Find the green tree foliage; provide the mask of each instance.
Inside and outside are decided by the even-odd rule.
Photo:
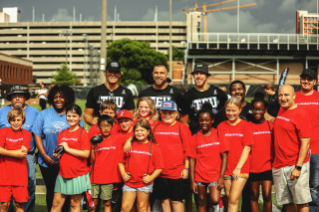
[[[141,85],[144,84],[150,84],[153,82],[152,75],[153,67],[157,64],[163,64],[167,66],[167,59],[165,54],[158,52],[154,49],[152,49],[149,42],[143,42],[127,39],[120,39],[122,40],[117,40],[110,43],[108,45],[107,51],[108,61],[117,61],[121,64],[122,68],[123,75],[120,79],[120,83],[125,84],[129,84],[131,81],[135,84]]]
[[[172,57],[173,61],[184,61],[184,59],[185,51],[183,50],[181,50],[174,46],[172,46],[173,58]],[[168,61],[169,59],[169,49],[167,55]]]
[[[66,65],[65,63],[62,63],[60,68],[59,68],[56,70],[57,74],[55,74],[52,76],[54,80],[52,83],[54,84],[61,85],[70,85],[68,86],[74,85],[77,80],[77,76],[71,71],[69,69]]]

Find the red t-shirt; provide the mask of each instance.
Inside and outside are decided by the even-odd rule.
[[[153,130],[154,135],[157,143],[158,143],[160,148],[163,153],[164,163],[165,167],[161,173],[160,177],[173,179],[177,179],[181,178],[181,174],[184,168],[185,160],[185,153],[188,152],[188,149],[190,142],[192,136],[190,131],[187,126],[177,121],[173,126],[167,126],[163,123],[159,123]]]
[[[314,90],[312,94],[307,96],[303,95],[302,95],[300,91],[298,91],[294,94],[296,95],[295,102],[298,106],[299,107],[303,109],[307,112],[311,122],[312,130],[311,138],[310,143],[310,148],[311,154],[319,154],[319,103],[319,92],[318,92]]]
[[[123,145],[125,144],[129,137],[133,136],[133,128],[131,131],[126,133],[122,131],[123,130],[118,131],[117,137],[119,138],[117,139],[119,143],[121,143]]]
[[[94,124],[96,125],[92,125],[89,131],[89,138],[91,138],[95,135],[101,135],[102,133],[98,126],[98,124]],[[113,124],[113,128],[112,126],[111,134],[115,134],[116,135],[120,129],[120,126],[118,124],[114,123]]]
[[[311,124],[308,113],[303,109],[299,107],[289,110],[282,109],[279,111],[274,123],[274,142],[275,156],[273,164],[273,167],[277,168],[281,168],[287,166],[296,165],[299,157],[299,153],[301,144],[300,138],[307,138],[311,137]],[[304,162],[305,163],[309,161],[309,153]]]
[[[158,120],[154,121],[147,120],[150,125],[152,129],[153,130],[155,126],[159,124],[160,122]],[[141,119],[142,118],[138,118],[134,120],[133,121],[133,127],[137,121]]]
[[[217,181],[220,175],[221,167],[221,158],[220,154],[229,150],[224,141],[218,139],[217,130],[213,128],[211,134],[208,136],[204,136],[201,131],[197,132],[192,138],[191,143],[188,154],[188,156],[196,159],[195,172],[195,180],[204,183],[209,183]]]
[[[244,146],[250,146],[254,144],[254,141],[251,129],[248,122],[244,120],[242,120],[236,125],[230,125],[227,121],[227,120],[220,123],[217,128],[218,132],[219,139],[224,139],[224,140],[229,147],[227,166],[226,170],[225,175],[232,175],[233,170],[235,169],[238,163],[242,153]],[[248,156],[248,158],[241,170],[241,173],[249,173],[249,162],[250,158]]]
[[[16,186],[23,186],[28,187],[28,178],[27,163],[26,158],[20,159],[13,157],[4,156],[0,155],[0,185],[3,186],[13,185]],[[0,131],[0,146],[7,150],[14,150],[21,149],[22,145],[26,147],[28,152],[31,148],[30,144],[32,137],[30,133],[26,130],[22,129],[19,133],[14,132],[9,128],[2,128]]]
[[[160,148],[155,143],[151,143],[151,148],[149,143],[140,143],[136,141],[132,143],[132,151],[126,155],[122,149],[120,160],[119,163],[125,163],[125,170],[130,173],[131,179],[124,183],[128,186],[133,188],[137,188],[146,186],[152,183],[152,182],[145,184],[142,179],[147,172],[147,170],[149,175],[153,173],[155,169],[164,169],[164,164],[162,154]]]
[[[122,145],[118,141],[118,135],[112,135],[108,138],[105,138],[102,142],[97,145],[94,152],[95,156],[95,160],[91,166],[90,175],[91,183],[98,184],[106,184],[122,182],[122,179],[118,167],[118,160]]]
[[[89,169],[87,163],[87,159],[74,156],[66,152],[61,156],[61,158],[59,162],[59,168],[60,166],[59,174],[64,178],[74,178],[88,173]],[[74,131],[70,132],[68,127],[66,130],[60,132],[58,138],[57,147],[60,143],[64,142],[68,143],[68,146],[73,149],[82,150],[90,150],[91,148],[91,143],[90,143],[88,134],[84,129],[80,128]]]
[[[250,172],[253,173],[259,173],[270,170],[272,169],[272,165],[274,152],[272,137],[273,129],[273,124],[270,122],[264,121],[266,122],[262,123],[256,124],[258,123],[249,122],[251,128],[253,133],[254,141],[254,145],[251,146],[250,167]]]

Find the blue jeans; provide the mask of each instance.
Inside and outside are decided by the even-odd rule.
[[[309,182],[310,190],[312,201],[308,204],[309,206],[309,212],[318,212],[319,198],[319,154],[315,154],[317,155],[311,155],[310,162],[310,178]]]
[[[24,206],[25,212],[33,212],[35,207],[35,198],[36,180],[36,168],[35,155],[33,154],[28,154],[26,158],[27,158],[28,179],[28,190],[30,198],[28,201],[29,202],[24,203]],[[8,212],[13,212],[15,211],[15,207],[13,203],[11,200],[10,205]]]

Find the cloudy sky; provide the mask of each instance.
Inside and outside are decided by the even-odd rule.
[[[295,33],[295,28],[296,10],[307,10],[311,13],[316,13],[317,0],[239,0],[241,4],[257,3],[257,6],[240,9],[240,32],[257,32],[280,33]],[[7,7],[18,7],[21,11],[21,21],[25,22],[32,21],[32,6],[35,6],[35,21],[42,21],[42,14],[45,14],[46,21],[50,21],[54,18],[57,21],[73,21],[73,6],[76,6],[76,20],[79,21],[79,14],[82,14],[82,20],[93,21],[99,21],[101,18],[101,0],[8,0],[0,0],[0,8]],[[158,6],[159,15],[158,18],[159,21],[168,21],[169,0],[108,0],[108,20],[112,21],[114,16],[114,6],[117,6],[117,10],[120,15],[120,21],[154,21],[154,16],[155,6]],[[210,13],[208,20],[208,32],[236,32],[237,19],[237,10],[232,10]],[[173,21],[185,21],[185,15],[181,10],[193,7],[195,0],[173,0]],[[199,5],[219,2],[223,0],[197,0]],[[237,1],[214,7],[211,9],[238,5]]]

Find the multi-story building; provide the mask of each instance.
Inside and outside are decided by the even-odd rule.
[[[90,74],[85,72],[87,62],[86,55],[88,55],[87,47],[93,45],[94,51],[100,51],[101,29],[101,22],[18,22],[16,23],[0,23],[0,52],[19,57],[31,60],[33,61],[33,73],[37,79],[37,83],[41,81],[45,83],[49,83],[56,69],[61,66],[61,62],[66,62],[68,67],[83,80],[85,75],[87,79]],[[111,42],[115,40],[126,38],[134,40],[150,42],[151,46],[158,51],[168,54],[169,45],[169,22],[162,22],[158,21],[150,22],[132,22],[107,22],[107,42]],[[180,49],[186,49],[187,33],[198,32],[201,20],[200,15],[196,15],[189,13],[186,22],[172,22],[172,44]],[[86,34],[88,41],[88,46],[83,35]],[[95,69],[99,69],[98,64]]]
[[[317,13],[308,13],[308,11],[304,11],[298,10],[296,13],[296,34],[313,34],[313,29],[317,28],[317,23],[319,19],[319,17]]]

